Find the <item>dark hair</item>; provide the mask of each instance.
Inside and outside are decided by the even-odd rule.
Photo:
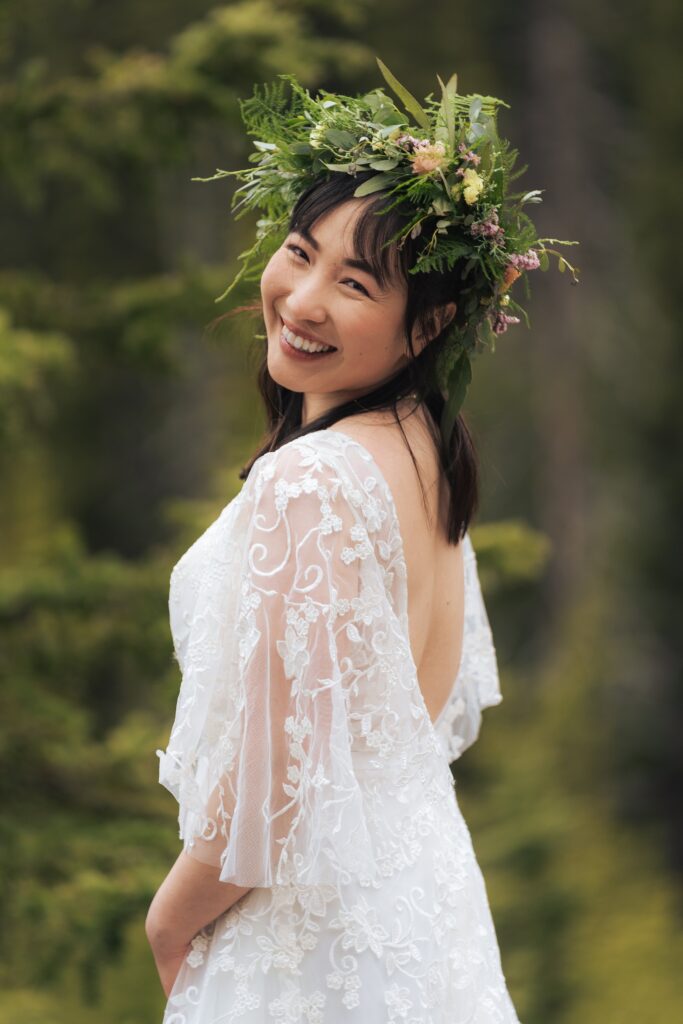
[[[445,402],[435,378],[435,364],[453,322],[460,323],[462,315],[459,305],[454,318],[439,325],[438,309],[457,298],[463,267],[459,261],[448,273],[430,272],[408,273],[416,258],[417,241],[409,238],[400,249],[397,244],[385,245],[409,220],[410,212],[380,192],[369,197],[356,220],[353,242],[356,256],[369,262],[380,285],[402,277],[407,285],[407,302],[404,321],[407,348],[412,358],[396,375],[362,396],[345,402],[303,426],[301,422],[303,396],[280,385],[270,376],[267,366],[267,341],[264,347],[258,374],[258,385],[266,410],[268,428],[259,448],[239,474],[245,480],[256,459],[295,438],[329,427],[346,416],[363,412],[391,409],[405,439],[418,474],[424,501],[424,489],[416,460],[402,426],[397,407],[398,401],[412,394],[427,408],[429,425],[450,490],[447,538],[455,545],[464,535],[478,507],[478,461],[473,439],[462,415],[458,414],[448,446],[444,442],[439,425]],[[365,172],[355,176],[339,173],[328,179],[317,181],[297,201],[289,222],[289,231],[309,231],[318,220],[336,207],[352,199],[356,187],[369,175]],[[417,324],[430,340],[416,356],[412,342],[413,327]],[[259,310],[261,306],[248,306],[235,310]]]

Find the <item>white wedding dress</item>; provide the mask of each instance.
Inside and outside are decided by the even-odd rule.
[[[180,835],[188,854],[220,867],[222,879],[251,890],[196,936],[168,1000],[163,1024],[519,1024],[505,981],[484,882],[456,796],[449,765],[478,737],[482,709],[501,701],[495,652],[470,537],[465,535],[465,625],[462,661],[448,703],[433,725],[421,693],[409,643],[406,565],[396,509],[390,490],[370,452],[357,441],[335,429],[317,430],[258,458],[240,492],[178,562],[171,575],[169,606],[174,647],[183,678],[167,751],[160,751],[160,780],[178,799]]]

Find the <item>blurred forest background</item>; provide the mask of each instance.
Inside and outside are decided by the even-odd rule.
[[[557,272],[533,277],[530,331],[517,326],[477,363],[465,413],[479,445],[483,477],[482,513],[472,532],[499,657],[505,703],[486,714],[481,740],[454,768],[459,797],[487,883],[507,979],[523,1024],[651,1024],[679,1019],[683,1006],[683,721],[680,524],[683,520],[681,291],[683,72],[679,49],[683,8],[676,0],[597,4],[588,0],[487,0],[474,6],[434,0],[248,0],[220,5],[208,0],[5,0],[0,10],[0,763],[1,1024],[155,1024],[165,1004],[142,929],[147,906],[179,850],[175,802],[158,784],[156,748],[166,744],[179,684],[167,619],[168,578],[174,562],[239,489],[238,473],[262,433],[250,322],[208,323],[229,306],[215,304],[254,228],[249,219],[230,223],[230,184],[190,181],[246,162],[237,100],[282,71],[294,72],[310,87],[352,92],[384,85],[374,62],[377,54],[419,98],[456,70],[461,91],[500,95],[511,104],[498,123],[530,166],[520,185],[547,190],[532,215],[542,233],[582,241],[568,256],[582,269],[578,289]]]

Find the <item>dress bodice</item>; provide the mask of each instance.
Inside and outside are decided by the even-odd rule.
[[[168,750],[161,754],[161,780],[179,798],[181,835],[234,873],[241,858],[227,836],[242,811],[244,828],[254,835],[246,800],[258,802],[266,823],[241,876],[265,883],[278,872],[305,870],[308,878],[324,877],[348,855],[348,870],[372,872],[376,866],[366,814],[368,789],[397,792],[417,779],[429,787],[478,736],[482,709],[502,700],[490,627],[480,590],[475,553],[468,533],[465,537],[465,623],[461,663],[448,700],[434,724],[428,715],[410,646],[406,562],[394,497],[374,458],[360,442],[336,430],[317,430],[257,459],[241,491],[179,560],[171,575],[169,606],[174,648],[184,678]],[[321,824],[313,807],[334,832],[345,819],[355,840],[347,851],[330,847],[314,867],[311,856]],[[277,751],[278,777],[250,785],[250,757],[272,759]]]

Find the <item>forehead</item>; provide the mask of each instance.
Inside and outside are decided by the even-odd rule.
[[[362,199],[355,199],[336,206],[320,215],[315,221],[311,221],[301,226],[307,228],[309,233],[320,239],[324,239],[326,244],[343,251],[345,255],[352,256],[360,255],[356,252],[354,237],[355,229],[363,209],[366,204]]]
[[[309,217],[299,218],[293,229],[303,236],[323,258],[360,270],[371,275],[382,292],[405,291],[406,285],[401,275],[396,251],[393,246],[391,250],[381,249],[388,237],[385,219],[368,199],[357,199],[353,198],[319,214],[317,218]]]

